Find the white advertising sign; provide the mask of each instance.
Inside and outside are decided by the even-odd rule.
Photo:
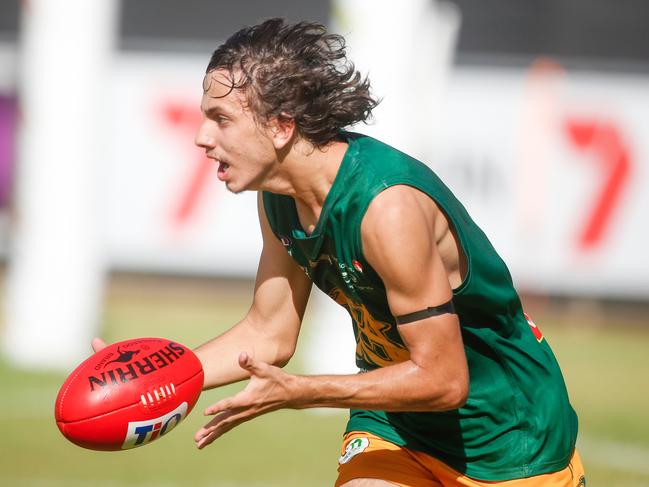
[[[584,294],[649,296],[649,260],[646,256],[649,240],[648,218],[649,208],[649,141],[645,135],[649,122],[649,81],[646,77],[579,73],[568,73],[552,62],[540,61],[527,72],[521,70],[457,68],[449,85],[445,128],[440,157],[431,164],[456,193],[508,263],[517,286],[528,290]]]

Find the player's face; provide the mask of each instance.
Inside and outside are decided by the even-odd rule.
[[[227,73],[221,70],[215,70],[206,75],[204,81],[204,93],[202,98],[201,107],[204,117],[195,139],[196,144],[205,149],[207,156],[219,163],[217,177],[226,184],[228,190],[237,193],[247,190],[263,189],[264,182],[269,178],[277,161],[277,155],[269,131],[260,125],[249,108],[247,108],[243,92],[231,88],[231,82]]]

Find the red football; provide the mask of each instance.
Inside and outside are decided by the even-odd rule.
[[[117,450],[128,449],[144,445],[166,434],[185,418],[195,404],[201,392],[204,374],[200,361],[192,351],[184,346],[169,340],[160,338],[140,338],[115,343],[94,354],[79,365],[70,375],[62,386],[56,399],[55,416],[58,427],[65,437],[77,445],[94,450]]]

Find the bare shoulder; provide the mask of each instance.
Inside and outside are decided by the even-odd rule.
[[[421,266],[427,266],[431,259],[436,253],[435,221],[440,212],[438,207],[430,197],[418,190],[408,186],[400,185],[388,188],[379,194],[371,203],[361,224],[361,236],[364,256],[380,275],[385,280],[410,286],[418,285],[419,278],[412,278],[420,274]]]
[[[374,198],[370,204],[366,213],[364,221],[371,222],[375,220],[384,221],[387,219],[397,221],[408,217],[408,215],[434,217],[439,211],[437,204],[426,194],[416,188],[406,185],[396,185],[385,189]]]
[[[440,212],[438,206],[428,195],[413,187],[405,185],[397,185],[388,188],[378,194],[370,204],[361,224],[361,234],[364,242],[383,237],[388,232],[394,237],[398,238],[401,234],[405,236],[416,235],[423,233],[431,236],[435,219]]]

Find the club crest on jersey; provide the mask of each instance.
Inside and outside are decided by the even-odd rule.
[[[188,407],[187,402],[183,402],[174,410],[160,417],[149,420],[137,422],[129,422],[125,439],[121,449],[129,449],[141,446],[151,442],[158,438],[163,436],[173,429],[186,416]]]
[[[341,277],[347,287],[352,291],[360,290],[367,291],[373,290],[373,286],[367,285],[363,275],[363,266],[358,260],[352,260],[351,266],[342,262],[338,262],[338,265]]]
[[[339,457],[338,463],[341,465],[345,464],[351,460],[355,456],[363,452],[369,445],[369,439],[365,437],[361,437],[355,439],[348,443],[345,449],[345,453]]]

